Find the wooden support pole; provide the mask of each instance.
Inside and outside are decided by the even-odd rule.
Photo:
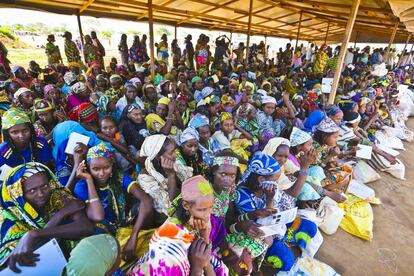
[[[385,61],[389,58],[388,57],[392,43],[393,43],[396,33],[398,29],[399,23],[399,22],[398,20],[395,24],[392,34],[390,38],[386,53],[385,54],[383,58],[384,62]]]
[[[346,52],[347,52],[347,48],[354,24],[358,12],[358,8],[360,4],[361,0],[354,0],[348,20],[344,37],[343,38],[339,55],[335,73],[328,102],[333,105],[335,98],[337,89],[341,75],[344,61]]]
[[[301,9],[300,14],[300,15],[298,27],[296,39],[295,47],[294,51],[296,51],[298,44],[300,32],[302,19],[303,12]]]
[[[249,48],[250,40],[251,24],[252,14],[253,4],[253,0],[250,0],[249,10],[248,27],[246,49],[246,55],[245,62],[246,66],[248,64]]]
[[[412,52],[414,48],[414,42],[411,48],[410,52]]]
[[[358,38],[358,31],[356,31],[356,35],[354,44],[354,48],[355,50],[356,46]]]
[[[410,33],[407,38],[405,45],[402,51],[396,67],[398,68],[401,64],[404,56],[405,55],[407,46],[411,38],[412,34]]]
[[[153,20],[153,11],[152,0],[148,0],[148,4],[149,24],[149,35],[150,39],[149,43],[150,51],[150,64],[151,74],[152,80],[154,80],[155,74],[155,63],[154,44],[154,39]]]
[[[325,44],[326,44],[329,31],[330,25],[330,21],[328,21],[328,24],[325,36],[324,43]]]
[[[85,64],[86,62],[86,61],[84,53],[84,39],[83,34],[81,21],[80,17],[80,13],[78,10],[77,15],[77,20],[79,32],[81,40],[82,52],[81,50],[82,54],[82,55],[84,58]]]
[[[175,26],[174,29],[174,38],[177,39],[177,26]]]
[[[267,35],[265,35],[264,46],[264,61],[266,64],[268,56],[267,47]]]

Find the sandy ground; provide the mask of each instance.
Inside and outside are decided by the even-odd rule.
[[[406,180],[399,180],[386,173],[381,173],[381,179],[368,185],[376,191],[376,196],[381,199],[382,204],[373,206],[374,218],[374,232],[372,241],[365,241],[344,231],[340,227],[335,234],[331,236],[324,235],[324,242],[321,248],[315,257],[320,260],[330,265],[339,273],[343,275],[356,275],[360,276],[371,275],[414,275],[414,219],[413,215],[414,206],[413,193],[412,189],[414,186],[414,165],[413,161],[414,143],[405,143],[406,152],[401,152],[399,157],[404,163],[406,167]],[[410,129],[414,129],[414,121],[412,118],[407,125]]]

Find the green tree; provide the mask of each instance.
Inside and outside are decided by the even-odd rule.
[[[112,30],[109,30],[105,31],[101,31],[100,33],[104,38],[108,40],[109,44],[110,47],[111,45],[111,40],[113,33],[113,31]]]
[[[158,36],[163,36],[161,35],[166,34],[168,36],[172,35],[171,34],[171,32],[165,27],[159,27],[155,30],[155,34]]]
[[[131,35],[140,35],[143,33],[135,30],[129,30],[125,33]]]

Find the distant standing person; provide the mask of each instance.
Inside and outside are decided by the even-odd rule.
[[[85,36],[84,52],[85,58],[85,62],[90,66],[93,61],[98,61],[100,64],[99,60],[99,56],[97,47],[94,46],[92,40],[92,38],[88,35]]]
[[[0,65],[1,63],[4,67],[6,71],[6,72],[10,72],[10,62],[7,57],[8,51],[2,42],[0,40]]]
[[[165,61],[168,65],[168,59],[169,55],[168,52],[168,47],[167,36],[168,35],[164,34],[161,36],[161,40],[156,47],[157,47],[158,59],[161,60]]]
[[[181,59],[181,48],[178,46],[177,39],[174,39],[172,42],[171,46],[172,48],[173,62],[173,66],[176,68],[178,68],[179,63]]]
[[[191,43],[192,37],[191,35],[187,35],[186,39],[185,37],[186,51],[186,61],[188,65],[188,67],[192,70],[194,70],[194,49],[192,41]]]
[[[47,38],[46,49],[46,53],[48,60],[48,64],[51,65],[62,63],[63,63],[61,56],[60,51],[58,46],[54,45],[55,40],[55,36],[53,34],[49,34]]]
[[[121,37],[120,44],[119,42],[118,49],[121,57],[121,61],[124,66],[127,66],[128,64],[128,57],[129,59],[127,40],[127,36],[126,34],[122,34]]]
[[[63,36],[64,37],[65,37],[64,47],[66,58],[67,56],[67,61],[68,63],[75,62],[80,62],[81,58],[80,57],[79,51],[75,43],[75,42],[72,41],[72,35],[70,32],[66,31]]]
[[[91,34],[92,41],[94,46],[96,47],[97,51],[97,59],[100,63],[103,68],[104,68],[104,56],[106,55],[105,50],[105,49],[97,37],[97,35],[95,31],[92,31]]]
[[[150,59],[148,55],[147,48],[147,36],[148,35],[144,34],[142,36],[141,42],[140,42],[142,50],[144,54],[144,61],[148,61]]]

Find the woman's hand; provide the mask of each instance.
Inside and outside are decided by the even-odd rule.
[[[87,167],[86,166],[85,161],[82,161],[79,165],[76,172],[77,178],[86,180],[88,179],[92,179],[92,178],[91,174],[87,171]]]
[[[136,256],[136,245],[137,243],[136,236],[131,236],[122,250],[122,257],[124,261],[128,261],[134,259]]]
[[[249,213],[248,216],[250,219],[254,220],[267,217],[277,213],[277,210],[275,209],[258,209],[254,211]]]
[[[161,156],[161,166],[164,170],[167,175],[171,175],[175,174],[174,166],[175,162],[175,161],[165,157]]]
[[[301,170],[306,170],[308,169],[310,165],[316,161],[316,153],[315,149],[312,148],[311,150],[304,154],[300,155],[299,160]]]
[[[210,220],[205,220],[191,217],[188,223],[194,229],[199,231],[200,232],[200,236],[208,245],[210,242],[211,224]]]
[[[273,201],[274,196],[276,192],[276,186],[272,185],[269,185],[269,186],[261,188],[266,196],[266,202],[270,203],[271,202]],[[268,208],[272,206],[267,206]]]
[[[86,156],[88,149],[88,147],[82,143],[78,142],[74,149],[73,160],[74,158],[74,166],[78,165],[83,161]]]
[[[211,245],[206,244],[202,239],[195,239],[192,243],[189,249],[189,253],[188,256],[190,264],[191,272],[190,276],[191,275],[201,275],[202,271],[206,267],[210,264],[211,249]]]
[[[333,157],[336,156],[338,156],[341,152],[339,147],[335,146],[336,147],[333,147],[330,149],[328,154]]]
[[[255,238],[259,238],[265,235],[264,234],[264,233],[260,228],[259,229],[260,225],[252,221],[243,221],[237,223],[237,229],[250,237]]]
[[[36,266],[36,262],[39,261],[39,255],[33,252],[36,241],[35,232],[33,231],[29,231],[22,237],[16,247],[12,252],[8,259],[8,265],[10,269],[16,273],[20,273],[22,271],[16,267],[17,263],[22,266]]]

